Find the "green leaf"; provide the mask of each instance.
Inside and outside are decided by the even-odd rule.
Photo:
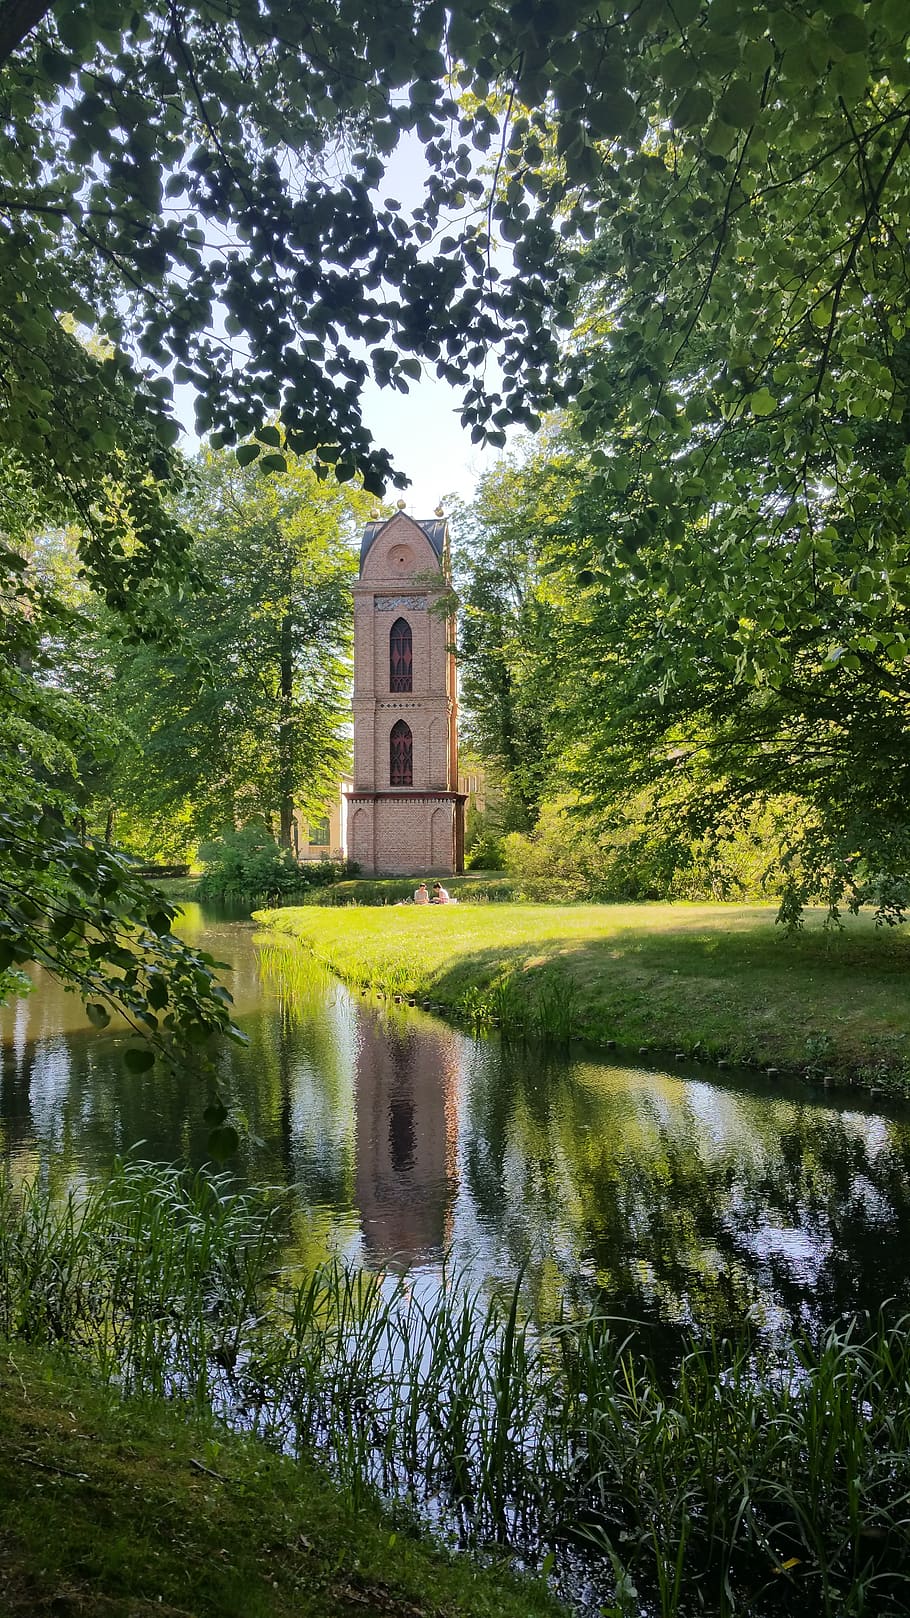
[[[56,17],[57,30],[63,44],[78,55],[84,54],[93,42],[94,32],[90,15],[86,14],[89,9],[77,4],[59,15],[59,7]]]
[[[260,471],[264,473],[270,473],[274,472],[278,473],[287,471],[287,462],[284,455],[277,453],[270,453],[263,456],[260,461]]]
[[[724,92],[718,103],[717,114],[720,120],[725,124],[738,129],[748,128],[757,120],[761,109],[759,97],[752,85],[743,80],[735,80]]]
[[[156,1010],[161,1010],[167,1005],[169,997],[168,983],[164,977],[156,975],[149,980],[147,991],[148,1004]]]
[[[749,406],[753,414],[759,417],[764,417],[772,414],[778,409],[778,401],[768,388],[763,388],[749,396]]]
[[[635,101],[627,90],[619,89],[590,102],[585,108],[586,116],[593,132],[600,137],[617,137],[631,134],[636,131],[641,123],[641,115]]]
[[[714,156],[725,157],[730,153],[737,141],[738,135],[732,125],[726,123],[716,118],[708,128],[704,137],[704,144],[707,151]]]
[[[211,1155],[217,1162],[223,1162],[235,1155],[239,1148],[240,1142],[238,1132],[233,1126],[224,1125],[211,1131],[208,1138],[208,1148]]]
[[[136,1074],[148,1071],[153,1066],[155,1059],[155,1053],[150,1047],[128,1047],[123,1055],[124,1064],[129,1071]]]
[[[713,97],[705,87],[697,86],[686,91],[672,113],[672,121],[677,128],[687,129],[701,127],[707,124],[711,116],[713,107]]]
[[[106,1008],[102,1005],[98,1003],[88,1003],[85,1009],[89,1020],[96,1028],[105,1028],[110,1022],[110,1015]]]
[[[205,1109],[203,1115],[204,1121],[212,1127],[217,1127],[224,1124],[228,1116],[227,1109],[219,1099],[210,1103]]]
[[[832,19],[826,30],[829,41],[835,45],[847,55],[865,53],[869,43],[868,31],[865,22],[858,14],[850,12],[843,12]]]
[[[261,445],[258,443],[250,443],[239,446],[235,452],[236,461],[242,467],[250,464],[260,456],[261,452]]]

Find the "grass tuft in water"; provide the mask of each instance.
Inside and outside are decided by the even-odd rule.
[[[275,1197],[232,1191],[226,1180],[125,1164],[106,1183],[52,1204],[40,1189],[0,1190],[0,1336],[72,1346],[108,1380],[130,1392],[177,1395],[293,1455],[319,1457],[355,1502],[378,1492],[456,1532],[462,1544],[507,1544],[532,1563],[550,1555],[561,1577],[580,1570],[607,1613],[678,1618],[694,1612],[836,1618],[904,1612],[910,1600],[910,1321],[847,1323],[819,1340],[760,1346],[728,1339],[690,1340],[672,1375],[658,1370],[623,1323],[595,1316],[536,1327],[523,1311],[521,1276],[506,1296],[472,1291],[454,1271],[437,1278],[394,1278],[329,1263],[291,1285],[280,1268],[281,1204]]]

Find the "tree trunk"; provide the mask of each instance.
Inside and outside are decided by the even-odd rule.
[[[294,813],[294,747],[292,703],[293,699],[293,665],[292,620],[289,601],[288,608],[282,621],[280,637],[280,712],[278,744],[279,842],[282,847],[291,850]]]

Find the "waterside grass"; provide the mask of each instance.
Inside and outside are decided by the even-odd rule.
[[[371,1503],[351,1504],[316,1464],[292,1461],[181,1406],[148,1399],[126,1401],[66,1355],[19,1342],[0,1344],[0,1610],[6,1618],[161,1618],[363,1618],[364,1613],[399,1618],[555,1618],[556,1605],[537,1584],[439,1552]]]
[[[214,1416],[311,1469],[324,1466],[352,1512],[376,1512],[378,1495],[471,1546],[498,1546],[557,1575],[564,1590],[586,1588],[588,1608],[627,1618],[708,1614],[844,1618],[905,1612],[910,1601],[910,1321],[844,1323],[816,1341],[683,1340],[675,1366],[659,1370],[623,1322],[593,1317],[534,1325],[523,1312],[520,1281],[503,1297],[466,1290],[456,1276],[396,1278],[329,1265],[299,1280],[281,1272],[281,1201],[230,1191],[225,1182],[135,1166],[120,1169],[107,1183],[51,1204],[39,1189],[4,1190],[0,1217],[0,1335],[9,1343],[74,1350],[108,1386],[140,1400],[167,1393],[218,1435]],[[63,1478],[87,1470],[74,1450],[59,1448],[55,1458],[31,1457]],[[175,1606],[176,1612],[285,1612],[251,1603],[244,1607]],[[372,1604],[377,1611],[449,1611],[431,1599],[411,1608]],[[544,1610],[539,1588],[529,1584],[524,1612]],[[217,1447],[203,1452],[202,1465],[220,1474]],[[301,1597],[297,1612],[347,1611],[347,1607],[307,1607]],[[233,1537],[221,1538],[229,1558],[236,1554]]]
[[[181,878],[156,878],[151,879],[169,901],[176,904],[194,902],[198,899],[198,891],[201,878],[201,874],[192,874]]]
[[[809,911],[801,934],[787,938],[775,924],[775,907],[666,904],[563,906],[461,904],[456,907],[321,910],[300,908],[258,913],[256,919],[274,935],[290,936],[351,986],[428,1002],[478,1027],[561,1039],[566,1033],[596,1046],[746,1063],[910,1093],[910,940],[901,929],[876,929],[868,916],[846,917],[842,931],[825,928],[823,912]]]

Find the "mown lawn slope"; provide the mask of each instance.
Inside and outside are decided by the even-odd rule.
[[[685,1051],[905,1086],[910,1078],[910,940],[902,930],[875,929],[870,916],[847,917],[841,931],[826,929],[822,912],[808,912],[802,933],[790,938],[775,926],[775,907],[666,904],[553,906],[516,904],[458,905],[450,907],[302,908],[259,913],[257,919],[273,931],[296,939],[347,982],[463,1009],[506,979],[528,996],[562,995],[570,1007],[572,1032],[592,1043]]]

